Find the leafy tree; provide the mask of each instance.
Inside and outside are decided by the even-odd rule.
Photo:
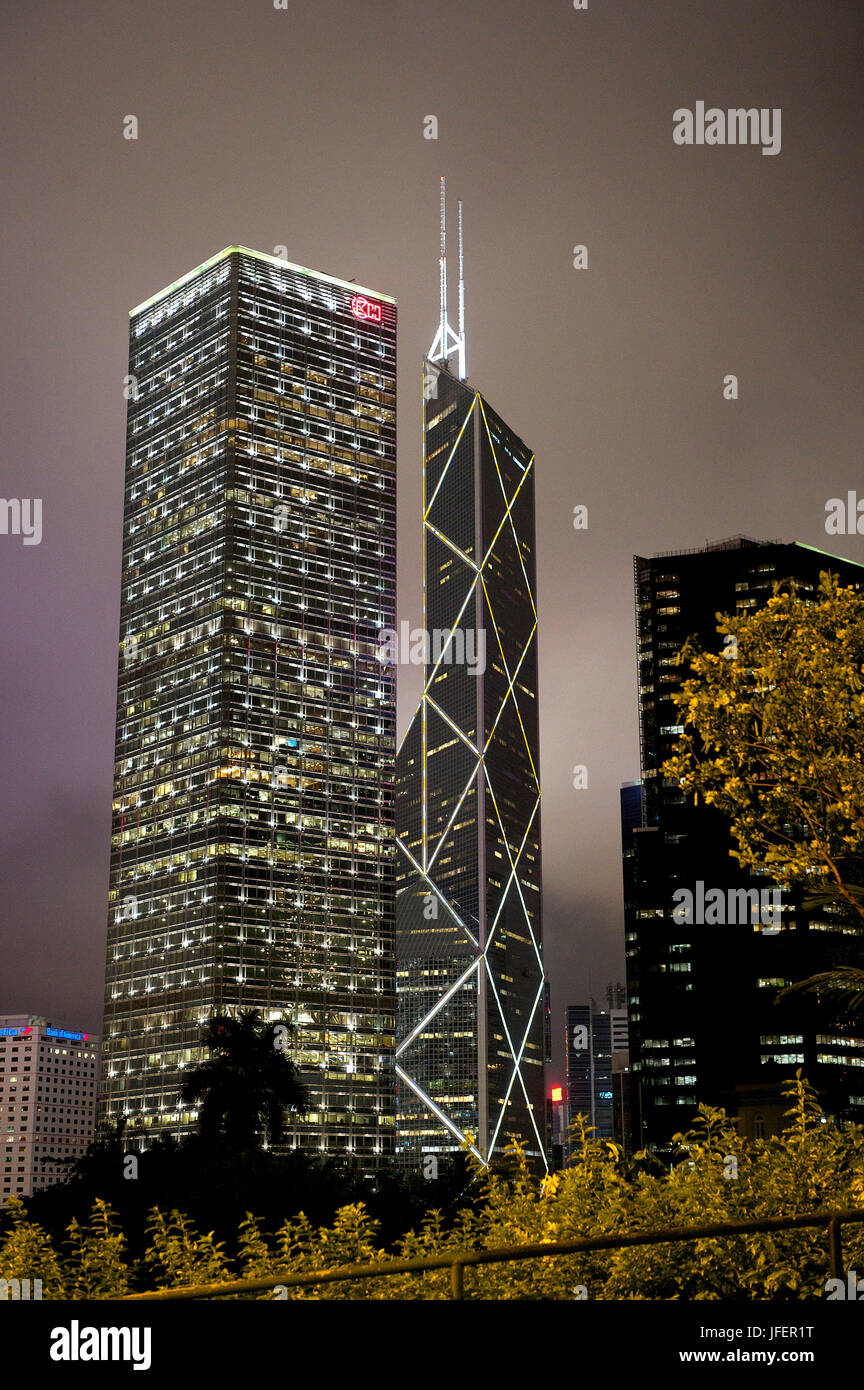
[[[97,1198],[88,1222],[83,1226],[75,1217],[69,1225],[67,1295],[71,1299],[117,1298],[132,1291],[126,1257],[126,1241],[117,1223],[116,1214],[107,1203]]]
[[[726,815],[738,849],[732,852],[745,869],[766,872],[779,884],[799,890],[806,908],[828,904],[864,930],[864,597],[823,571],[816,596],[800,591],[793,580],[775,584],[773,595],[761,609],[739,616],[718,615],[718,631],[727,638],[721,654],[701,650],[691,638],[681,650],[678,661],[689,663],[689,677],[675,696],[684,728],[676,754],[664,764],[664,774],[688,793]],[[864,996],[864,971],[848,966],[812,977],[796,986],[842,997],[857,1007]]]
[[[211,1057],[187,1072],[179,1096],[186,1105],[200,1103],[197,1127],[202,1138],[241,1151],[259,1148],[265,1140],[277,1145],[285,1133],[285,1110],[304,1113],[308,1107],[306,1092],[299,1079],[299,1073],[281,1045],[291,1029],[288,1023],[265,1024],[257,1010],[245,1010],[237,1018],[220,1012],[209,1020],[203,1039]]]
[[[42,1299],[47,1300],[63,1299],[68,1296],[63,1262],[54,1249],[47,1233],[38,1225],[31,1222],[20,1199],[14,1196],[7,1205],[11,1228],[0,1246],[0,1278],[11,1280],[16,1279],[42,1280]]]
[[[56,1253],[47,1234],[28,1218],[20,1201],[12,1205],[12,1228],[0,1242],[0,1278],[43,1278],[43,1298],[109,1298],[126,1292],[331,1269],[347,1264],[384,1262],[396,1255],[409,1258],[526,1243],[555,1243],[571,1238],[793,1215],[834,1208],[864,1208],[864,1128],[829,1124],[800,1071],[784,1092],[790,1100],[787,1129],[778,1137],[751,1141],[741,1137],[723,1111],[700,1106],[689,1131],[677,1136],[678,1160],[669,1172],[649,1173],[636,1156],[629,1161],[616,1145],[596,1139],[582,1117],[575,1129],[572,1161],[566,1171],[541,1178],[514,1144],[510,1168],[477,1173],[478,1199],[448,1222],[434,1210],[390,1252],[381,1247],[378,1223],[362,1201],[343,1206],[330,1226],[315,1227],[301,1211],[269,1237],[250,1213],[241,1224],[237,1259],[230,1259],[222,1243],[177,1211],[150,1211],[147,1248],[136,1262],[128,1258],[111,1209],[98,1202],[86,1228],[72,1222],[64,1256]],[[803,1228],[547,1257],[465,1268],[466,1299],[772,1299],[784,1301],[825,1297],[828,1268],[826,1230]],[[298,1300],[415,1299],[442,1300],[450,1297],[449,1269],[284,1289],[285,1296]],[[864,1258],[864,1225],[848,1224],[842,1233],[846,1268],[860,1268]],[[272,1300],[272,1291],[239,1297]]]

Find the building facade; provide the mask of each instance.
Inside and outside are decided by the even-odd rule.
[[[65,1161],[81,1156],[95,1136],[101,1048],[97,1037],[64,1027],[39,1015],[0,1015],[0,1134],[2,1138],[2,1179],[0,1183],[0,1208],[7,1206],[11,1197],[26,1197],[66,1179]]]
[[[583,1115],[595,1138],[625,1142],[626,1127],[623,1111],[626,1096],[621,1079],[626,1073],[628,1062],[628,1022],[626,1008],[598,1009],[593,1000],[588,1004],[568,1006],[566,1011],[565,1054],[567,1116],[567,1138],[565,1142],[565,1155],[569,1159],[571,1127],[579,1114]]]
[[[158,1132],[187,1133],[196,1113],[177,1101],[184,1068],[201,1059],[201,1026],[215,1010],[258,1009],[267,1020],[288,1018],[295,1025],[291,1045],[312,1105],[306,1117],[289,1116],[289,1144],[374,1167],[393,1150],[394,924],[394,821],[395,689],[393,675],[378,659],[378,633],[395,620],[396,308],[393,299],[257,252],[231,246],[131,312],[119,677],[105,1017],[105,1113],[127,1116],[130,1142]]]
[[[423,473],[424,623],[430,641],[422,699],[397,756],[398,1152],[418,1164],[423,1154],[455,1150],[469,1137],[476,1153],[486,1162],[514,1136],[540,1164],[547,1148],[544,1073],[547,1004],[541,947],[540,804],[537,692],[537,630],[533,455],[478,391],[429,360],[424,369]]]
[[[804,994],[777,1001],[782,987],[845,960],[858,930],[834,909],[807,914],[795,896],[774,896],[776,884],[743,872],[730,854],[733,844],[727,823],[714,808],[685,802],[679,788],[662,777],[662,763],[673,754],[682,728],[672,696],[687,675],[675,658],[687,637],[693,634],[704,649],[720,651],[716,614],[743,614],[767,602],[775,580],[796,578],[801,593],[816,593],[820,571],[831,570],[848,586],[864,582],[863,567],[797,544],[758,542],[739,537],[699,550],[635,559],[642,784],[630,784],[622,791],[622,832],[634,1136],[635,1144],[664,1149],[675,1132],[687,1128],[699,1102],[723,1106],[753,1132],[770,1131],[783,1108],[781,1090],[801,1066],[829,1112],[844,1118],[860,1118],[864,1104],[864,1037],[833,1007]],[[695,909],[715,890],[736,908],[721,925],[697,909],[684,921],[673,896],[682,887],[692,894]]]

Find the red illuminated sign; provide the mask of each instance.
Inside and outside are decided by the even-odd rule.
[[[562,1086],[552,1087],[551,1096],[552,1103],[561,1103],[563,1100],[563,1090]]]
[[[361,295],[355,295],[351,301],[351,310],[355,317],[364,321],[381,323],[382,319],[382,305],[372,301]]]

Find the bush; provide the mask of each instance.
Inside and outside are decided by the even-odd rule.
[[[331,1226],[314,1227],[303,1213],[289,1219],[269,1238],[251,1212],[241,1224],[233,1260],[211,1233],[203,1235],[179,1212],[150,1211],[147,1249],[140,1260],[129,1260],[114,1211],[98,1200],[86,1225],[71,1221],[64,1253],[56,1253],[44,1230],[28,1218],[20,1201],[11,1205],[12,1228],[0,1245],[0,1278],[42,1278],[44,1298],[101,1299],[142,1290],[332,1269],[343,1266],[529,1243],[553,1243],[583,1237],[802,1214],[838,1207],[864,1209],[864,1128],[828,1125],[807,1082],[799,1076],[790,1089],[789,1127],[780,1138],[743,1140],[723,1111],[701,1106],[690,1131],[677,1137],[678,1160],[670,1172],[648,1172],[645,1153],[627,1161],[617,1145],[595,1139],[581,1116],[574,1127],[574,1157],[566,1171],[542,1178],[533,1173],[517,1145],[500,1172],[475,1168],[474,1200],[449,1223],[435,1210],[389,1252],[381,1247],[379,1224],[361,1200],[340,1208]],[[828,1273],[826,1230],[809,1228],[524,1260],[465,1269],[465,1297],[483,1299],[795,1299],[823,1297]],[[299,1299],[446,1299],[450,1296],[449,1269],[286,1289],[283,1296]],[[864,1266],[864,1228],[853,1224],[843,1228],[846,1267]],[[242,1297],[273,1299],[271,1291]]]

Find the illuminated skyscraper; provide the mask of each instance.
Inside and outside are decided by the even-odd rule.
[[[592,998],[590,1004],[568,1006],[566,1013],[565,1042],[565,1063],[567,1083],[567,1156],[570,1157],[570,1127],[580,1114],[587,1118],[587,1124],[593,1128],[595,1138],[624,1140],[622,1084],[616,1085],[616,1078],[625,1073],[628,1051],[628,1033],[626,1008],[599,1009]]]
[[[0,1131],[3,1137],[0,1153],[2,1180],[0,1184],[0,1208],[6,1207],[12,1197],[23,1198],[68,1179],[67,1161],[80,1158],[94,1137],[99,1069],[99,1039],[83,1032],[62,1028],[41,1015],[0,1015]]]
[[[545,1009],[540,900],[540,803],[537,692],[537,635],[533,454],[473,387],[447,370],[447,357],[456,354],[461,378],[465,359],[460,240],[460,332],[447,323],[442,216],[442,310],[439,331],[424,370],[424,459],[423,482],[424,619],[429,648],[422,699],[397,757],[398,1153],[419,1163],[424,1153],[456,1149],[468,1134],[485,1160],[514,1136],[537,1158],[545,1153],[544,1033]]]
[[[214,1010],[259,1009],[269,1020],[287,1014],[296,1024],[292,1047],[312,1104],[306,1119],[290,1117],[289,1142],[316,1152],[353,1156],[367,1169],[392,1150],[395,971],[393,951],[395,690],[392,675],[378,660],[378,633],[395,618],[395,419],[396,311],[393,299],[259,253],[231,246],[132,311],[118,702],[105,1022],[105,1110],[129,1116],[129,1130],[186,1132],[195,1115],[176,1100],[183,1067],[201,1058],[200,1026]]]

